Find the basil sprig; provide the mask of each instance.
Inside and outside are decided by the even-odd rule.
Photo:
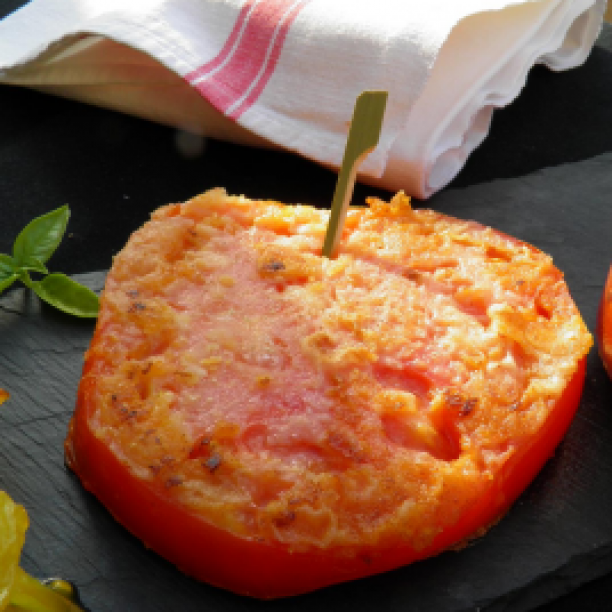
[[[85,318],[97,318],[99,306],[98,296],[92,291],[64,274],[58,273],[50,273],[45,265],[60,244],[66,230],[70,214],[69,207],[66,205],[32,220],[19,234],[13,245],[12,255],[0,254],[0,293],[18,280],[37,294],[43,301],[68,314]],[[41,274],[43,278],[39,280],[33,280],[31,273]]]

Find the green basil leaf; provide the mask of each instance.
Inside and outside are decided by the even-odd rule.
[[[46,263],[60,243],[65,232],[70,214],[69,207],[66,205],[34,219],[20,232],[13,245],[13,257],[18,266],[32,267],[36,261],[40,264]]]
[[[48,274],[49,272],[45,265],[39,259],[31,257],[33,258],[27,258],[26,261],[22,262],[20,268],[21,270],[25,270],[35,272],[42,274]]]
[[[18,267],[12,257],[8,255],[4,254],[0,254],[0,274],[11,274],[16,273]]]
[[[41,299],[60,310],[68,314],[85,318],[97,318],[99,307],[99,298],[93,291],[65,275],[60,273],[53,273],[38,281],[33,281],[28,278],[27,284]]]
[[[0,293],[10,286],[18,277],[17,267],[12,257],[5,254],[0,254]]]
[[[18,268],[16,272],[20,281],[28,288],[32,288],[33,282],[27,270],[22,268]]]
[[[5,275],[0,274],[0,293],[1,293],[10,286],[16,281],[19,276],[15,273],[9,275],[3,276]]]

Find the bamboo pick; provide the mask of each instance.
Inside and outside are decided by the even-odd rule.
[[[365,158],[378,144],[388,95],[387,91],[364,91],[358,97],[355,105],[342,163],[338,176],[322,251],[322,255],[329,258],[335,254],[342,234],[349,205],[353,192],[358,167]]]

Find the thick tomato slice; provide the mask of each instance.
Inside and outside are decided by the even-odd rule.
[[[609,375],[612,377],[612,267],[611,265],[602,295],[599,307],[596,332],[599,352],[604,365]]]
[[[401,193],[388,204],[374,199],[368,208],[350,211],[338,259],[318,256],[326,222],[325,211],[230,197],[217,189],[186,203],[162,208],[126,245],[107,276],[97,327],[88,352],[66,447],[67,463],[116,518],[146,544],[193,577],[233,591],[262,598],[286,596],[392,569],[460,545],[495,522],[533,478],[563,436],[578,405],[591,340],[560,273],[544,253],[489,228],[429,211],[414,211]]]

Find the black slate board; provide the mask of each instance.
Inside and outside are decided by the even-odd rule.
[[[395,571],[288,600],[261,602],[233,595],[186,578],[121,528],[63,465],[62,443],[73,407],[83,356],[93,329],[93,323],[72,319],[46,307],[21,288],[0,297],[0,384],[11,393],[11,398],[0,410],[0,483],[28,508],[32,522],[24,549],[23,566],[38,577],[56,573],[77,582],[86,604],[95,612],[240,611],[311,611],[401,611],[528,610],[612,570],[612,522],[607,511],[612,504],[612,386],[595,351],[590,352],[583,401],[568,434],[549,463],[505,518],[472,546]],[[594,328],[597,304],[612,255],[612,207],[608,201],[612,190],[612,153],[586,161],[540,171],[530,175],[441,193],[430,202],[432,207],[456,216],[477,219],[530,242],[552,254],[558,266],[564,270],[570,289],[590,328]],[[103,285],[103,271],[77,277],[98,290]]]
[[[0,485],[28,507],[32,521],[24,553],[23,566],[40,577],[58,573],[76,580],[93,612],[132,612],[302,610],[369,612],[373,610],[496,610],[552,612],[599,612],[608,608],[612,595],[612,519],[608,519],[612,490],[612,388],[594,351],[590,354],[583,402],[566,440],[535,482],[498,526],[471,548],[381,576],[293,600],[266,604],[232,596],[184,577],[126,533],[63,467],[62,446],[85,350],[93,325],[63,317],[17,290],[0,299],[0,385],[10,389],[13,398],[0,408]],[[336,175],[310,162],[278,151],[256,151],[210,140],[191,142],[203,152],[187,159],[176,144],[185,134],[123,115],[18,88],[0,87],[0,250],[7,251],[18,230],[33,217],[67,202],[73,211],[68,235],[51,261],[52,269],[73,274],[108,268],[112,256],[153,208],[222,184],[232,193],[328,206]],[[491,132],[447,191],[427,203],[446,212],[487,222],[553,253],[591,329],[594,324],[596,304],[612,254],[611,188],[612,114],[612,26],[606,25],[593,52],[581,68],[556,75],[541,67],[532,70],[525,88],[513,104],[495,112]],[[389,197],[387,193],[357,184],[354,202],[371,194]],[[27,1],[0,0],[0,18]],[[100,287],[103,273],[92,273],[86,280]],[[475,187],[498,178],[514,179]],[[537,169],[566,164],[542,173]]]

